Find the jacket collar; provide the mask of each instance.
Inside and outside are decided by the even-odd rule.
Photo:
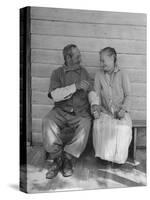
[[[64,64],[63,66],[64,72],[75,71],[77,71],[81,69],[81,66],[80,65],[76,67],[72,68],[74,67],[69,67]]]
[[[120,67],[116,64],[114,68],[114,71],[111,73],[118,73],[116,72],[120,71]],[[106,73],[103,69],[104,74],[107,73],[107,71]]]
[[[115,67],[114,71],[115,73],[119,71],[120,71],[120,66],[119,68],[118,64],[116,64]]]

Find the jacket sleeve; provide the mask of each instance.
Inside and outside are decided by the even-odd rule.
[[[99,98],[95,91],[90,91],[88,94],[88,98],[90,105],[99,105]]]
[[[54,102],[57,102],[65,100],[71,98],[72,95],[75,91],[76,93],[76,88],[75,84],[69,85],[71,86],[61,87],[61,83],[58,75],[58,73],[55,69],[55,72],[54,70],[51,77],[50,84],[48,93],[48,97],[53,99]]]
[[[53,97],[54,102],[57,102],[65,100],[71,98],[72,94],[75,93],[76,89],[76,88],[75,84],[72,84],[72,85],[60,88],[58,88],[52,91],[51,93],[52,99]]]
[[[88,95],[88,99],[90,104],[93,105],[98,105],[99,103],[99,98],[96,93],[94,89],[93,81],[92,80],[87,70],[85,70],[86,78],[86,79],[90,85],[89,84]]]
[[[101,90],[100,81],[100,77],[99,73],[96,73],[94,80],[94,89],[98,98],[98,103],[101,107]]]
[[[124,110],[129,112],[130,111],[131,97],[131,85],[129,79],[129,78],[126,72],[123,71],[122,74],[122,84],[124,95],[124,100],[122,105],[121,108],[124,109]]]

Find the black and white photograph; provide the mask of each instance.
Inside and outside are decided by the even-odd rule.
[[[146,112],[147,108],[146,101],[147,95],[146,91],[147,83],[147,65],[146,60],[147,52],[146,48],[147,42],[146,36],[147,28],[147,14],[143,13],[91,10],[27,6],[17,11],[20,13],[20,190],[27,193],[44,193],[63,191],[68,191],[121,188],[147,186],[147,154],[146,150],[147,146],[146,132],[147,126]]]

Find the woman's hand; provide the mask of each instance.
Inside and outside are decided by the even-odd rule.
[[[120,119],[125,117],[125,110],[121,109],[117,112],[117,118],[119,118]]]
[[[91,114],[95,117],[93,118],[98,119],[100,117],[101,109],[100,111],[100,106],[98,105],[92,105],[91,108]]]

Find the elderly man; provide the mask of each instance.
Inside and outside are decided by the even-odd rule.
[[[52,179],[61,171],[62,175],[65,177],[71,176],[73,173],[73,160],[80,157],[86,146],[91,125],[90,105],[93,106],[99,103],[96,100],[96,94],[93,89],[89,75],[85,68],[80,65],[81,59],[81,55],[79,50],[77,46],[73,44],[69,44],[63,48],[63,54],[65,62],[64,65],[53,71],[51,78],[49,91],[48,93],[48,97],[53,99],[54,103],[54,107],[44,118],[42,123],[43,141],[44,146],[45,150],[49,153],[51,159],[53,160],[46,175],[46,178]],[[61,131],[65,126],[69,126],[74,130],[72,138],[68,142],[64,144],[61,135]]]

